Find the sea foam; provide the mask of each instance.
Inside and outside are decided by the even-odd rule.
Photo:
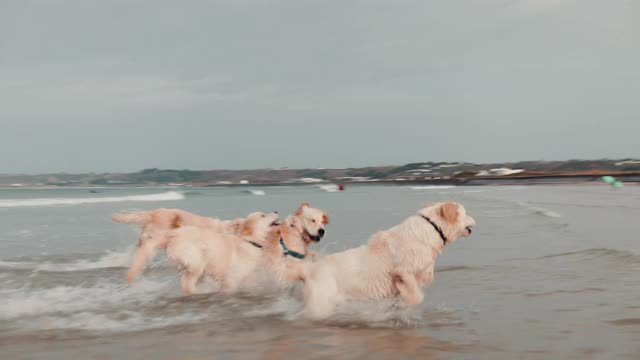
[[[38,207],[62,205],[74,205],[100,203],[105,203],[135,201],[147,202],[156,201],[169,201],[186,199],[183,193],[172,191],[168,192],[144,195],[118,196],[108,197],[66,198],[44,198],[22,199],[0,199],[0,208],[5,207]]]

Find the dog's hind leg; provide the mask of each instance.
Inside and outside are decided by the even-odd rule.
[[[411,306],[421,304],[424,298],[424,295],[416,280],[415,276],[404,271],[400,271],[395,273],[395,279],[394,283],[399,292],[401,296],[407,304]]]
[[[198,281],[204,272],[205,268],[203,262],[199,261],[192,261],[196,259],[191,259],[191,262],[181,262],[184,264],[184,268],[182,276],[182,290],[184,294],[189,295],[196,291],[196,285]]]
[[[148,259],[152,258],[155,252],[156,245],[153,238],[150,234],[143,233],[139,239],[138,243],[138,247],[135,252],[133,260],[129,270],[127,271],[126,278],[129,284],[133,283],[143,270],[145,266]]]
[[[182,292],[186,295],[193,294],[196,290],[196,286],[197,282],[202,274],[202,272],[195,272],[188,269],[184,269],[182,276]]]
[[[231,294],[235,292],[238,289],[239,285],[239,281],[233,277],[231,276],[227,276],[223,281],[221,287],[221,292],[225,294]]]
[[[182,268],[182,278],[181,285],[183,293],[188,295],[194,293],[196,290],[196,285],[205,270],[205,265],[200,250],[191,243],[172,238],[171,235],[166,248],[168,258],[177,264]]]

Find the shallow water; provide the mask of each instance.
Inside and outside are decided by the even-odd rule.
[[[371,359],[432,358],[545,359],[549,358],[636,359],[640,351],[640,246],[637,233],[640,210],[640,187],[629,186],[615,191],[605,186],[475,187],[378,187],[362,186],[328,194],[317,187],[261,188],[266,194],[258,197],[240,188],[182,190],[177,194],[170,189],[106,189],[97,194],[82,190],[0,190],[0,359],[126,358],[131,359],[197,359],[366,358]],[[122,274],[129,262],[138,233],[136,227],[113,223],[109,215],[119,210],[175,207],[224,218],[240,217],[253,210],[292,212],[303,200],[328,211],[332,218],[327,235],[315,249],[325,254],[363,244],[374,231],[395,225],[425,203],[450,199],[462,202],[479,223],[473,235],[448,246],[438,260],[435,283],[426,291],[425,304],[410,310],[389,301],[374,303],[363,301],[344,305],[333,319],[320,323],[310,323],[295,317],[301,306],[298,289],[282,292],[260,289],[233,297],[215,294],[215,284],[203,284],[203,293],[185,297],[179,292],[179,275],[161,256],[134,286],[125,285]]]

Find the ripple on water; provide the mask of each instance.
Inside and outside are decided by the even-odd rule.
[[[603,322],[611,325],[620,326],[640,326],[640,318],[623,318],[625,319],[620,319],[604,321]]]

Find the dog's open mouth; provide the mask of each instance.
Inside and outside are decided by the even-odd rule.
[[[281,223],[277,220],[273,221],[270,225],[271,226],[279,226],[280,224]]]
[[[306,230],[304,232],[304,236],[311,240],[315,242],[319,242],[320,241],[322,237],[317,235],[316,236],[312,235]]]

